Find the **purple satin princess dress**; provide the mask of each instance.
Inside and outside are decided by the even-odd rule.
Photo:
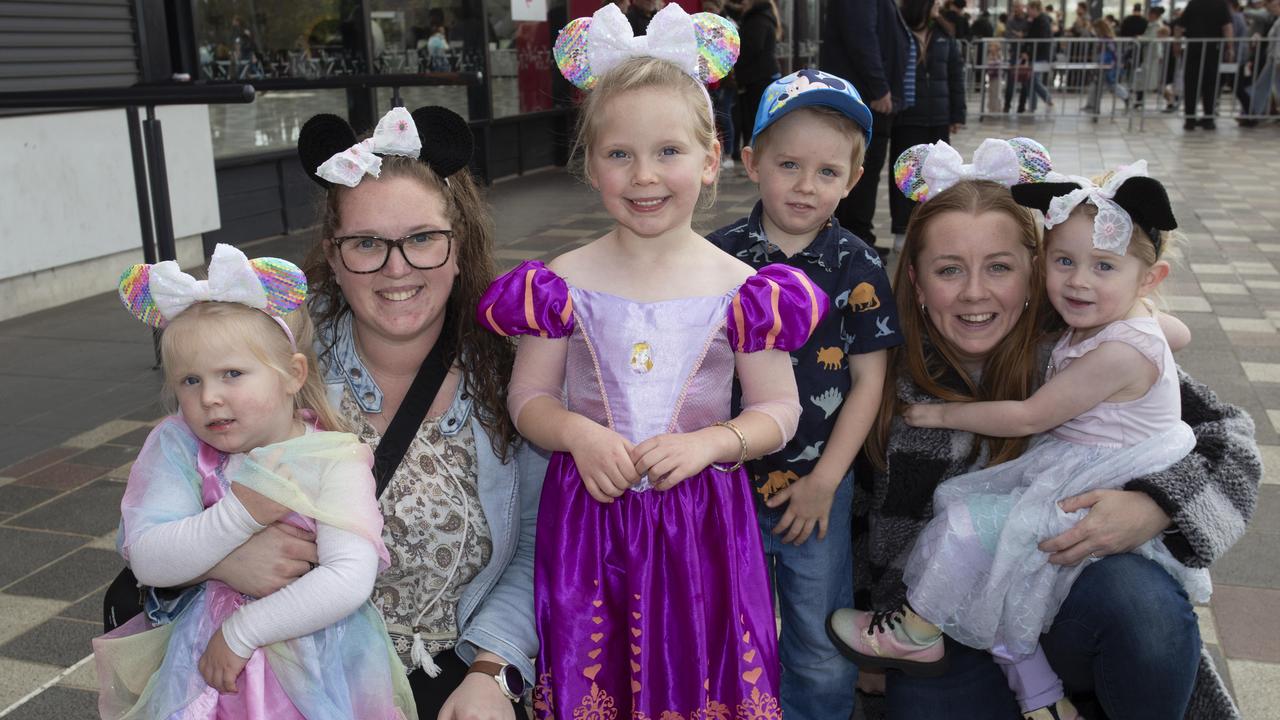
[[[535,708],[538,718],[680,719],[779,718],[776,627],[751,489],[743,469],[728,473],[708,468],[665,492],[651,489],[648,478],[609,505],[590,497],[569,453],[557,452],[552,458],[542,492],[536,541],[535,606],[540,642]],[[689,432],[729,419],[735,353],[802,346],[830,303],[802,272],[782,265],[766,266],[735,290],[723,295],[641,303],[605,293],[574,288],[538,262],[527,262],[493,282],[476,311],[481,324],[502,335],[527,334],[568,339],[565,390],[567,408],[607,426],[636,444],[657,434]]]

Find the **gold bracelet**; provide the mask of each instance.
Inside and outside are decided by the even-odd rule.
[[[742,467],[747,459],[748,447],[745,437],[741,430],[731,422],[727,421],[716,422],[715,426],[725,427],[733,432],[738,438],[740,445],[740,456],[736,464],[730,467],[725,467],[720,464],[712,462],[711,467],[714,469],[723,472],[732,472]]]

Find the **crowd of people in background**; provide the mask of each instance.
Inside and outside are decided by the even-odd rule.
[[[1192,0],[1169,11],[1163,4],[1136,2],[1122,18],[1110,13],[1099,15],[1089,2],[1078,2],[1069,18],[1054,3],[1014,0],[1004,12],[996,5],[976,11],[966,7],[966,0],[945,0],[940,6],[936,24],[951,37],[967,43],[965,61],[974,67],[968,79],[970,88],[981,97],[981,114],[1035,113],[1040,102],[1052,113],[1054,89],[1077,91],[1084,99],[1080,107],[1085,114],[1104,114],[1110,97],[1119,108],[1159,109],[1168,114],[1183,108],[1186,130],[1215,129],[1221,94],[1229,92],[1236,100],[1240,126],[1253,127],[1276,111],[1276,99],[1280,94],[1275,69],[1280,50],[1276,20],[1280,5],[1272,0]]]

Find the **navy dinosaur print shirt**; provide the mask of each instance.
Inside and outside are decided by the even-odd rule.
[[[782,450],[747,464],[760,501],[812,471],[826,444],[852,382],[846,357],[890,348],[902,343],[895,303],[882,261],[875,251],[851,233],[842,229],[833,217],[806,249],[789,257],[767,239],[762,223],[763,204],[758,201],[750,216],[709,234],[709,241],[757,269],[771,263],[783,263],[802,270],[827,293],[834,306],[803,347],[791,353],[802,411],[796,434]],[[735,413],[741,409],[739,390],[735,383],[734,402]]]

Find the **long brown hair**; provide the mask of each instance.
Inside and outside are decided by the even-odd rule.
[[[415,180],[444,199],[454,235],[454,244],[459,271],[446,304],[446,324],[441,338],[455,355],[445,359],[449,363],[457,361],[459,356],[465,360],[464,387],[474,398],[476,415],[488,433],[493,450],[505,461],[519,437],[506,409],[506,393],[514,360],[514,346],[510,340],[484,330],[475,320],[475,310],[482,295],[495,276],[492,222],[475,181],[465,168],[449,176],[447,183],[421,161],[397,156],[383,157],[380,177],[405,177]],[[321,233],[308,255],[305,267],[313,299],[321,299],[316,316],[317,325],[329,327],[350,310],[325,253],[340,223],[341,202],[346,188],[334,185],[326,194]],[[324,349],[322,358],[332,350],[331,346]]]
[[[867,455],[881,471],[886,468],[886,451],[893,419],[904,410],[896,390],[900,371],[924,393],[948,402],[1023,400],[1029,396],[1041,373],[1038,348],[1045,311],[1044,272],[1040,249],[1041,231],[1031,211],[1017,204],[1006,187],[989,181],[962,181],[915,208],[908,226],[893,285],[904,344],[890,350],[880,410],[866,442]],[[959,354],[944,336],[934,331],[930,320],[916,302],[916,293],[909,275],[925,246],[925,232],[932,219],[945,213],[959,211],[977,216],[990,211],[1006,214],[1018,225],[1022,244],[1030,256],[1029,304],[1015,325],[988,355],[980,380],[976,382],[963,370]],[[983,438],[989,450],[989,466],[1017,458],[1025,449],[1029,438]]]

